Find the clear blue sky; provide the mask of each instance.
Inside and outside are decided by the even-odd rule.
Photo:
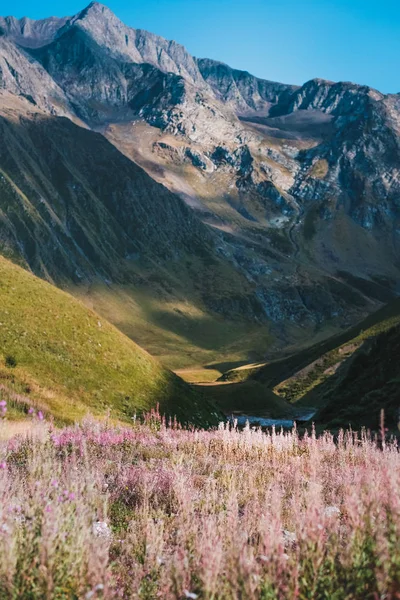
[[[384,92],[400,92],[400,0],[144,0],[104,0],[106,4],[128,25],[148,30],[184,44],[194,56],[218,59],[240,69],[247,70],[261,77],[282,82],[300,84],[315,77],[367,84]],[[10,14],[19,17],[41,18],[54,14],[61,16],[74,14],[86,6],[90,0],[58,0],[56,4],[51,0],[1,0],[0,13],[4,16]]]

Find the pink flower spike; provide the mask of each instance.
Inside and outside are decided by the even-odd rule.
[[[28,414],[33,414],[34,412],[34,410],[31,406],[28,411]]]
[[[6,462],[2,461],[4,462],[0,462],[0,469],[6,469],[7,465],[6,466]]]
[[[0,401],[0,407],[6,407],[7,403],[5,400],[1,400],[3,401]]]
[[[42,412],[43,411],[38,411],[37,416],[37,417],[39,421],[43,421],[44,420],[44,416]]]

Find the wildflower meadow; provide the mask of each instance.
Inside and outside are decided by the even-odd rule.
[[[0,599],[134,599],[275,600],[282,599],[371,600],[400,598],[400,458],[396,440],[376,440],[367,432],[340,432],[335,438],[327,432],[317,437],[313,431],[299,435],[295,428],[289,432],[246,428],[240,431],[227,423],[212,431],[185,430],[174,424],[168,425],[155,413],[127,428],[92,421],[59,430],[39,415],[28,432],[5,436],[9,423],[2,419],[0,449]]]

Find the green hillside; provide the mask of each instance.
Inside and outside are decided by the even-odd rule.
[[[397,427],[400,404],[400,368],[398,360],[400,353],[400,299],[396,299],[348,330],[325,341],[291,355],[269,363],[252,367],[234,369],[226,373],[223,379],[237,386],[238,382],[260,384],[297,408],[314,408],[318,411],[314,420],[325,427],[353,426],[358,427],[363,425],[376,428],[379,422],[380,409],[385,409],[387,423],[392,430]]]
[[[303,370],[309,368],[312,364],[343,346],[366,338],[374,336],[389,329],[400,322],[400,298],[398,298],[350,328],[321,342],[289,355],[268,363],[247,368],[232,369],[224,374],[221,380],[226,381],[233,381],[256,380],[272,389],[289,379]],[[300,399],[300,392],[286,397],[292,401]]]
[[[315,347],[311,351],[312,361],[305,366],[299,369],[291,376],[274,386],[274,391],[287,400],[298,405],[321,407],[330,402],[330,394],[326,393],[325,382],[336,381],[358,355],[363,354],[365,350],[374,340],[378,339],[387,332],[390,332],[400,324],[400,300],[396,300],[363,321],[340,336],[335,336],[320,346],[320,354],[315,358]],[[349,400],[349,404],[357,404],[358,394],[353,395]],[[374,381],[372,375],[369,384],[369,390],[374,389]],[[300,352],[299,359],[304,358]],[[377,356],[378,363],[381,359]]]
[[[316,420],[326,428],[347,427],[350,423],[353,428],[358,428],[363,425],[375,429],[379,427],[381,409],[384,409],[385,426],[392,430],[397,429],[400,421],[400,325],[396,325],[372,338],[365,340],[353,356],[338,369],[333,376],[328,378],[303,399],[309,403],[313,401],[313,397],[317,396],[324,407],[316,414]]]
[[[175,375],[162,367],[159,363],[105,320],[66,293],[41,280],[0,256],[0,395],[8,401],[11,416],[22,416],[31,405],[50,413],[59,421],[72,421],[83,417],[89,412],[95,415],[105,415],[109,410],[114,418],[129,420],[136,413],[148,410],[159,403],[162,413],[177,416],[179,420],[203,425],[217,421],[214,407],[199,394]]]

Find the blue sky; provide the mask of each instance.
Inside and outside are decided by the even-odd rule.
[[[400,0],[394,0],[192,0],[104,0],[106,4],[128,25],[148,30],[184,44],[194,56],[214,58],[267,79],[299,84],[316,77],[334,80],[345,80],[372,86],[384,92],[400,92]],[[38,18],[53,15],[61,16],[74,14],[86,6],[90,0],[59,0],[56,4],[51,0],[1,0],[0,14]]]

